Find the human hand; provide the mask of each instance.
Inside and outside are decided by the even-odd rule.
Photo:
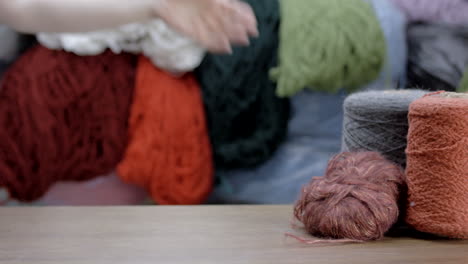
[[[258,35],[257,22],[252,8],[246,3],[239,0],[160,0],[155,8],[156,15],[163,20],[170,26],[181,33],[191,38],[198,43],[211,52],[216,53],[232,53],[232,45],[249,45],[249,37],[254,37]]]

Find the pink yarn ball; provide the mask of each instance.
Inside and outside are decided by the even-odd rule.
[[[362,152],[352,153],[346,152],[336,156],[329,162],[325,177],[313,178],[311,182],[303,188],[300,199],[296,203],[294,212],[296,219],[303,223],[305,228],[311,235],[323,238],[340,239],[348,239],[360,241],[366,241],[379,239],[398,221],[399,211],[399,198],[401,188],[405,182],[403,169],[376,152]]]

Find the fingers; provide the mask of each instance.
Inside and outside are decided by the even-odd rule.
[[[237,0],[200,0],[196,1],[192,0],[168,0],[165,12],[160,13],[160,17],[177,30],[189,36],[203,46],[209,51],[215,53],[232,53],[232,49],[231,45],[249,45],[249,37],[254,37],[258,36],[257,21],[254,13],[251,7],[247,3]]]
[[[223,26],[216,17],[205,17],[201,23],[194,23],[193,26],[200,44],[204,46],[208,50],[213,53],[217,53],[221,54],[226,53],[230,54],[232,51],[231,43],[229,39],[227,34],[225,34]]]
[[[250,44],[249,37],[258,35],[257,22],[253,11],[249,4],[236,0],[228,0],[223,2],[223,8],[217,9],[222,11],[217,14],[224,28],[224,32],[231,43],[235,45],[241,45],[246,46]]]
[[[259,34],[257,26],[258,26],[255,14],[250,5],[244,2],[235,0],[235,2],[238,7],[238,13],[241,17],[242,22],[243,20],[243,24],[247,29],[247,31],[250,36],[257,37]]]
[[[249,43],[249,37],[248,32],[243,22],[243,18],[242,17],[237,10],[232,10],[231,14],[229,15],[233,17],[226,17],[222,18],[223,23],[223,27],[227,35],[227,36],[232,43],[238,45],[248,45]]]

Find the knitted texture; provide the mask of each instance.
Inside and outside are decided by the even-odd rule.
[[[457,26],[453,26],[445,24],[411,24],[408,28],[409,63],[408,64],[408,85],[411,87],[419,87],[423,89],[435,91],[441,90],[450,91],[455,91],[459,84],[463,74],[468,66],[468,25]]]
[[[468,93],[468,68],[465,72],[465,73],[458,87],[457,91],[459,92],[463,92]]]
[[[99,56],[82,58],[68,53],[48,50],[44,47],[38,46],[31,49],[20,58],[5,75],[0,93],[0,187],[4,187],[9,191],[11,198],[21,201],[32,201],[42,196],[52,184],[58,181],[78,181],[87,180],[111,172],[120,160],[125,149],[127,136],[127,121],[133,91],[135,59],[130,55],[115,55],[107,52]]]
[[[408,160],[406,173],[408,180],[408,196],[407,223],[420,231],[448,237],[468,239],[468,94],[446,94],[427,96],[412,103],[410,107],[409,117],[410,123],[407,153]]]
[[[215,160],[217,168],[231,169],[255,166],[269,159],[285,136],[289,114],[289,101],[277,98],[275,94],[275,85],[269,79],[267,70],[276,65],[277,59],[278,33],[279,23],[279,6],[277,0],[248,0],[257,17],[260,34],[259,38],[252,39],[249,47],[235,48],[233,55],[208,55],[196,71],[197,76],[202,86],[204,101],[208,118],[211,139],[214,149]]]
[[[124,181],[136,184],[149,190],[152,197],[158,204],[195,204],[202,203],[211,191],[213,183],[213,165],[211,147],[209,140],[200,88],[193,75],[187,74],[180,78],[173,77],[156,68],[148,59],[142,56],[139,60],[134,98],[130,119],[130,140],[123,160],[118,167],[118,173]]]
[[[468,23],[468,1],[464,0],[390,0],[402,10],[407,16],[410,22],[424,21],[425,22],[440,22],[450,24],[456,24],[460,25]]]
[[[279,61],[279,66],[271,70],[271,78],[278,82],[277,95],[282,97],[291,96],[307,87],[317,91],[335,92],[344,87],[349,91],[353,91],[377,78],[385,62],[386,54],[385,38],[373,8],[370,4],[361,0],[281,0],[281,19]]]
[[[145,23],[137,23],[125,25],[115,29],[83,33],[38,33],[38,39],[40,43],[52,49],[62,49],[80,55],[96,55],[104,52],[107,48],[111,49],[114,53],[120,53],[123,51],[135,53],[142,53],[151,59],[152,62],[160,68],[175,73],[182,73],[191,71],[201,63],[204,55],[204,50],[198,44],[176,32],[167,26],[163,21],[158,19]]]

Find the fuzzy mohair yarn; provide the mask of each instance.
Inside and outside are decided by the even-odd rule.
[[[390,160],[404,167],[406,163],[405,149],[407,145],[408,121],[408,117],[409,107],[412,102],[424,96],[426,92],[422,90],[389,90],[387,91],[371,91],[356,93],[347,97],[344,103],[343,142],[342,151],[358,151],[360,150],[373,151],[381,153]]]
[[[459,84],[462,77],[468,66],[468,24],[459,26],[443,24],[411,24],[408,28],[408,43],[409,51],[408,74],[408,87],[418,87],[425,90],[436,91],[442,90],[447,91],[455,91]]]
[[[117,54],[123,52],[140,53],[150,58],[152,63],[162,69],[175,74],[179,74],[191,71],[198,66],[201,62],[205,53],[203,48],[190,39],[173,30],[163,20],[158,19],[143,23],[135,23],[121,26],[114,29],[82,33],[39,33],[37,37],[40,43],[52,49],[61,49],[81,56],[102,54],[107,48]]]
[[[438,22],[455,25],[459,25],[468,24],[468,1],[464,0],[390,0],[402,10],[407,16],[410,22],[416,22],[420,21],[425,22]]]
[[[251,40],[250,46],[235,48],[232,55],[218,55],[210,54],[206,56],[200,67],[196,69],[196,75],[202,88],[210,136],[213,147],[215,162],[217,169],[227,169],[251,167],[261,164],[270,158],[279,145],[285,138],[289,116],[289,100],[277,98],[275,94],[275,84],[269,80],[268,70],[276,65],[277,57],[279,18],[279,6],[277,0],[248,0],[257,17],[260,36]]]
[[[380,240],[399,218],[399,200],[400,190],[406,181],[402,168],[386,159],[377,152],[345,152],[335,156],[330,161],[325,176],[313,178],[311,182],[304,187],[298,200],[295,205],[294,212],[296,219],[302,222],[307,232],[316,237],[328,239],[348,239],[358,241]]]
[[[420,231],[451,238],[468,239],[468,94],[446,93],[439,93],[426,96],[412,103],[410,107],[409,116],[410,125],[409,129],[407,154],[408,158],[406,173],[408,180],[408,204],[406,222],[411,226]]]
[[[129,125],[129,143],[124,157],[118,167],[118,174],[125,181],[146,188],[156,203],[165,205],[196,204],[203,203],[212,189],[213,183],[213,164],[211,148],[199,84],[191,73],[179,78],[174,77],[155,67],[148,58],[141,56],[138,64],[135,90]]]
[[[2,81],[0,92],[0,187],[6,187],[12,199],[20,201],[33,201],[43,196],[53,184],[59,181],[81,181],[91,179],[109,173],[114,170],[123,155],[127,140],[127,120],[132,99],[136,61],[134,56],[126,54],[117,55],[107,52],[99,56],[81,57],[61,51],[53,51],[41,46],[36,46],[25,53],[9,70]]]
[[[281,12],[280,42],[279,53],[279,65],[271,70],[271,78],[277,82],[277,95],[281,97],[289,97],[306,88],[318,91],[335,92],[344,87],[349,91],[353,91],[362,86],[376,79],[381,71],[386,59],[386,46],[384,34],[371,4],[362,0],[280,0]]]

